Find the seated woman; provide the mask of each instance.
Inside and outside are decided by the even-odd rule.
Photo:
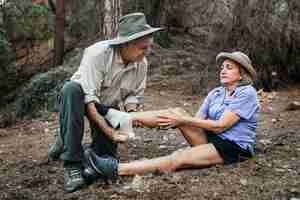
[[[135,161],[127,163],[120,163],[114,158],[105,158],[97,156],[90,148],[85,151],[85,155],[88,164],[84,171],[84,175],[87,180],[94,180],[100,177],[110,179],[122,175],[128,175],[143,174],[148,172],[161,171],[173,171],[184,168],[200,168],[207,167],[219,164],[229,164],[242,161],[253,156],[259,108],[259,104],[255,89],[252,85],[253,81],[256,77],[256,73],[248,56],[241,52],[235,52],[229,53],[223,52],[217,55],[216,60],[220,70],[219,74],[220,78],[221,86],[212,90],[205,99],[195,117],[174,115],[160,116],[150,123],[156,123],[160,126],[173,126],[179,129],[183,136],[191,146],[191,148],[180,150],[166,156],[145,160]],[[149,120],[137,117],[133,120],[140,123],[149,123]]]

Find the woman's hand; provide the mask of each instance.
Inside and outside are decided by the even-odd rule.
[[[159,115],[157,121],[159,126],[166,128],[178,127],[179,126],[183,125],[185,122],[184,118],[181,117],[177,115]]]

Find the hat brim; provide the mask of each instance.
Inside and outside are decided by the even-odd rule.
[[[152,28],[150,29],[145,31],[139,32],[128,37],[121,37],[119,36],[111,40],[110,46],[111,45],[118,45],[126,43],[136,39],[140,38],[144,36],[149,35],[153,33],[164,29],[162,28]]]
[[[221,64],[224,60],[229,59],[234,61],[240,64],[249,74],[254,81],[257,77],[257,75],[256,71],[252,65],[242,59],[238,56],[232,53],[222,52],[218,54],[216,58],[217,65],[221,65]]]

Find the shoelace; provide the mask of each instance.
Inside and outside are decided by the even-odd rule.
[[[69,174],[72,179],[81,179],[81,171],[79,169],[73,168],[71,170],[70,168]]]

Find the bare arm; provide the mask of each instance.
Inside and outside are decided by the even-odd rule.
[[[103,116],[98,113],[95,105],[94,102],[91,102],[87,104],[87,112],[88,118],[94,122],[109,138],[113,139],[113,133],[114,129],[109,126],[105,120]]]
[[[102,115],[98,112],[94,103],[92,102],[87,104],[87,112],[88,118],[94,122],[99,128],[103,130],[104,134],[108,137],[114,142],[124,142],[128,140],[129,136],[127,131],[121,130],[117,129],[119,130],[114,129],[108,125],[106,121]]]

